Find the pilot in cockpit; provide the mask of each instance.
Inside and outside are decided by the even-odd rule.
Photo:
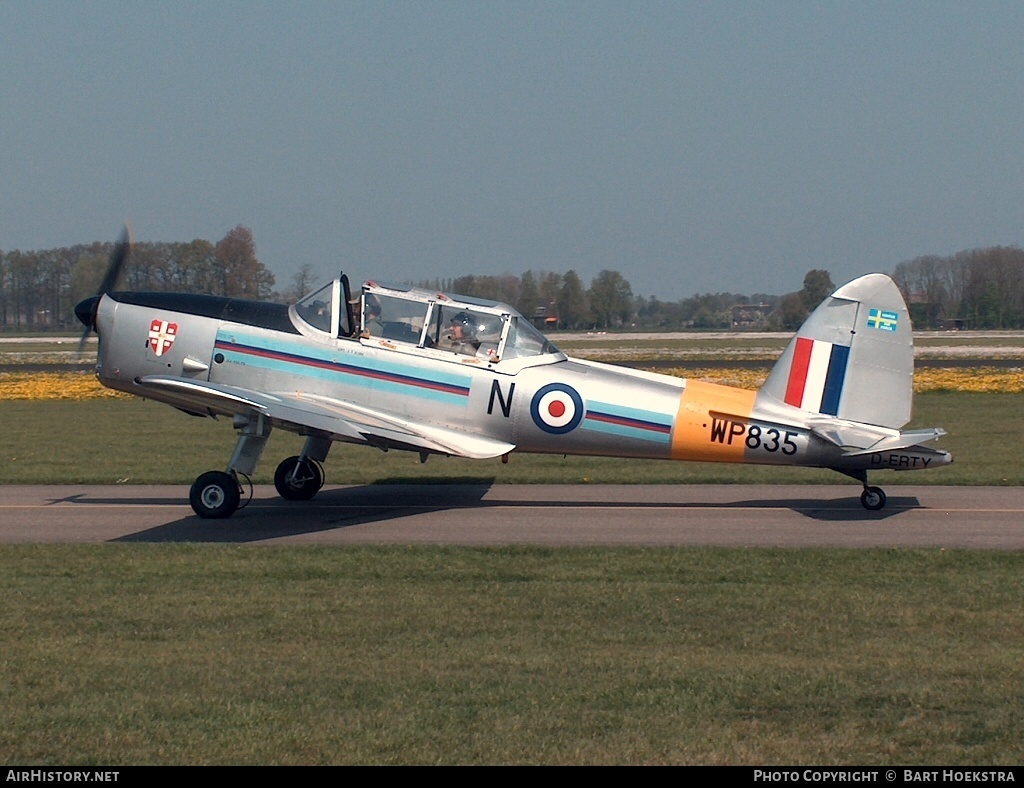
[[[467,311],[462,311],[453,316],[450,322],[449,336],[451,341],[451,351],[466,355],[476,355],[477,351],[481,344],[476,335],[477,327],[471,315]]]
[[[363,335],[367,337],[372,336],[381,336],[383,332],[382,310],[381,303],[378,297],[372,293],[364,295]]]

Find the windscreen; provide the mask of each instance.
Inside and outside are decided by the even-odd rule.
[[[502,359],[523,358],[533,356],[549,354],[558,352],[557,348],[542,334],[522,316],[514,315],[509,318],[511,323],[502,352]]]
[[[300,300],[296,305],[296,312],[304,321],[315,328],[325,332],[330,332],[332,327],[332,306],[333,284],[332,282]]]

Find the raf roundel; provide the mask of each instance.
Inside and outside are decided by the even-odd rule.
[[[582,420],[584,413],[584,408],[582,399],[576,390],[566,384],[554,383],[540,388],[532,399],[530,409],[534,423],[542,430],[550,434],[565,434],[576,428]]]

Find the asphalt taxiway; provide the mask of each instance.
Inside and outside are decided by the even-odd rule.
[[[0,486],[0,543],[186,542],[346,544],[575,545],[652,545],[914,547],[1024,549],[1024,487],[954,487],[885,485],[889,505],[881,512],[867,512],[859,505],[857,486],[727,485],[400,485],[330,486],[310,502],[285,502],[269,487],[258,486],[251,502],[227,521],[201,520],[190,510],[186,486]]]

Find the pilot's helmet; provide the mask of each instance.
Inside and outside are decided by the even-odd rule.
[[[452,317],[450,323],[453,325],[457,325],[461,326],[464,336],[468,338],[475,337],[477,326],[471,315],[467,311],[462,311]]]
[[[367,319],[379,318],[382,311],[380,300],[375,294],[367,294],[364,299],[365,307],[365,314]]]

